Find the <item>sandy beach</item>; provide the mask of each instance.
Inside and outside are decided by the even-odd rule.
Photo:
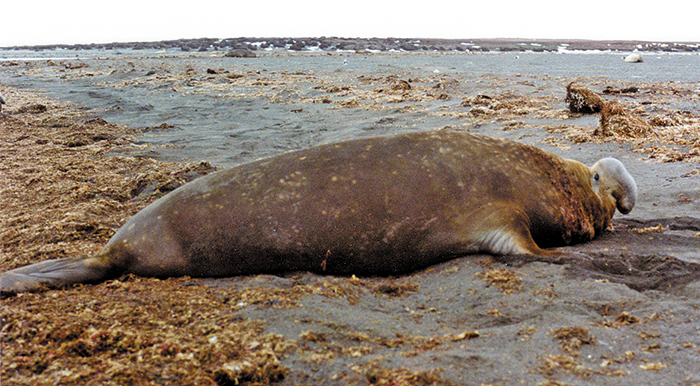
[[[447,127],[521,141],[588,164],[608,155],[620,159],[638,182],[639,200],[630,215],[616,214],[612,229],[590,243],[563,247],[564,256],[554,261],[505,256],[469,255],[399,277],[332,277],[302,272],[217,279],[123,277],[103,283],[10,296],[1,300],[2,385],[255,385],[700,385],[700,126],[700,83],[586,75],[460,71],[438,54],[297,54],[272,58],[230,59],[197,52],[186,57],[166,55],[0,62],[0,92],[7,101],[0,114],[0,263],[3,271],[45,259],[95,254],[128,218],[159,197],[193,179],[221,168],[287,151],[350,138]],[[566,86],[574,81],[615,102],[651,128],[645,135],[598,135],[599,114],[572,114],[565,105]],[[552,60],[548,56],[520,57],[516,60]],[[496,62],[515,59],[504,55],[485,59]]]

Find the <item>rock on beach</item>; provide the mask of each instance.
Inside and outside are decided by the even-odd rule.
[[[255,52],[252,51],[247,49],[234,49],[229,51],[223,56],[231,58],[255,58],[256,56]]]

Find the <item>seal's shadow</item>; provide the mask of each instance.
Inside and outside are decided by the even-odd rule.
[[[598,239],[586,244],[561,249],[564,254],[558,257],[530,256],[498,256],[494,258],[499,262],[516,266],[535,261],[567,265],[567,277],[588,278],[624,284],[637,291],[657,290],[674,293],[681,291],[686,284],[700,280],[700,264],[672,256],[674,254],[700,257],[700,229],[700,219],[689,217],[676,217],[650,220],[614,220],[615,232],[607,232]],[[660,231],[651,233],[639,232],[645,229],[652,229],[657,227]]]
[[[612,282],[622,283],[637,291],[658,290],[669,292],[674,292],[686,284],[700,279],[700,264],[693,263],[684,261],[671,256],[657,255],[628,255],[622,254],[615,256],[607,256],[603,254],[594,255],[589,259],[583,260],[570,265],[568,272],[569,276],[582,277],[588,277],[596,279],[606,279]]]

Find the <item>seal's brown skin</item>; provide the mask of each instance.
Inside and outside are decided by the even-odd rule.
[[[9,292],[31,289],[42,283],[56,284],[98,280],[126,273],[147,276],[177,276],[212,277],[305,270],[324,273],[376,275],[411,271],[461,255],[478,252],[546,255],[554,253],[537,247],[562,245],[589,240],[608,226],[617,205],[614,194],[597,194],[592,187],[593,175],[591,168],[526,145],[463,132],[433,131],[354,140],[311,148],[249,163],[203,177],[175,190],[138,213],[121,228],[98,255],[91,258],[54,260],[6,272],[0,280],[0,289]]]

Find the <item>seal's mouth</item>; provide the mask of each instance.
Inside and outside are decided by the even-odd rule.
[[[631,208],[626,208],[619,206],[617,208],[620,213],[625,214],[625,215],[630,213],[631,212]]]
[[[631,212],[635,205],[635,200],[633,200],[627,197],[623,197],[622,199],[616,197],[616,206],[619,212],[623,214],[627,214]]]

